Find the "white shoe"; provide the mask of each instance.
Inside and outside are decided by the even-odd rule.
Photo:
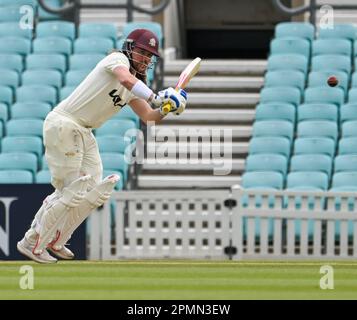
[[[46,264],[52,264],[57,262],[58,260],[50,255],[45,249],[41,254],[34,254],[32,251],[34,247],[34,246],[29,243],[26,239],[25,236],[22,240],[17,243],[17,248],[19,252],[35,262]]]
[[[63,245],[60,249],[56,249],[52,247],[48,247],[47,250],[48,250],[52,253],[58,257],[62,259],[69,260],[73,259],[74,257],[74,253],[70,250],[64,246]]]

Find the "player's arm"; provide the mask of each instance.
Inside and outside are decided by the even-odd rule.
[[[130,91],[131,91],[135,90],[135,86],[138,87],[139,85],[139,91],[141,88],[141,94],[146,96],[144,97],[138,97],[142,98],[147,101],[150,102],[152,101],[155,95],[149,87],[148,87],[138,79],[130,73],[129,69],[124,66],[119,66],[114,69],[114,73],[120,84]],[[139,94],[140,96],[140,91]]]
[[[148,86],[131,74],[125,66],[117,66],[113,71],[120,84],[132,92],[132,94],[138,98],[132,100],[142,100],[142,102],[134,102],[133,109],[145,123],[149,121],[155,121],[156,123],[160,122],[167,113],[163,111],[164,104],[170,103],[171,107],[170,113],[171,111],[178,115],[183,112],[186,106],[187,98],[186,94],[182,89],[178,92],[171,88],[161,91],[156,95]],[[153,105],[159,110],[153,110],[149,104]]]
[[[130,101],[130,106],[134,111],[140,118],[142,121],[146,123],[151,122],[159,123],[164,117],[164,115],[161,115],[159,109],[153,110],[147,102],[142,99],[134,99]]]

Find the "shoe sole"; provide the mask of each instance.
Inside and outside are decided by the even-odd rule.
[[[57,263],[57,260],[51,261],[43,260],[39,258],[30,251],[29,250],[24,248],[18,243],[17,244],[17,250],[22,254],[28,258],[38,263],[45,264],[52,264]]]
[[[63,255],[51,248],[47,248],[48,251],[53,254],[62,259],[67,260],[73,260],[74,258],[74,256],[71,257]]]

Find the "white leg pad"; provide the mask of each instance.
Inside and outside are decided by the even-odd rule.
[[[84,200],[79,206],[72,209],[70,214],[67,216],[62,229],[58,238],[51,246],[56,250],[60,250],[66,243],[70,238],[72,234],[78,227],[90,214],[94,209],[99,207],[105,203],[110,197],[112,193],[115,186],[120,179],[119,175],[112,175],[105,178],[101,183],[96,186],[84,196]]]
[[[40,224],[39,236],[36,244],[33,250],[33,254],[41,254],[42,252],[53,239],[61,228],[64,222],[66,216],[70,211],[70,209],[77,207],[83,200],[90,182],[91,176],[87,175],[79,178],[73,182],[67,187],[63,189],[61,197],[56,202],[48,203],[44,210]]]

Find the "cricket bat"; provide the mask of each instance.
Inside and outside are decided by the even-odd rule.
[[[197,57],[186,66],[186,67],[181,73],[175,88],[176,92],[177,91],[186,87],[189,82],[196,74],[199,70],[201,61],[201,58]],[[168,114],[171,110],[171,104],[169,103],[163,106],[163,110],[164,114]]]

